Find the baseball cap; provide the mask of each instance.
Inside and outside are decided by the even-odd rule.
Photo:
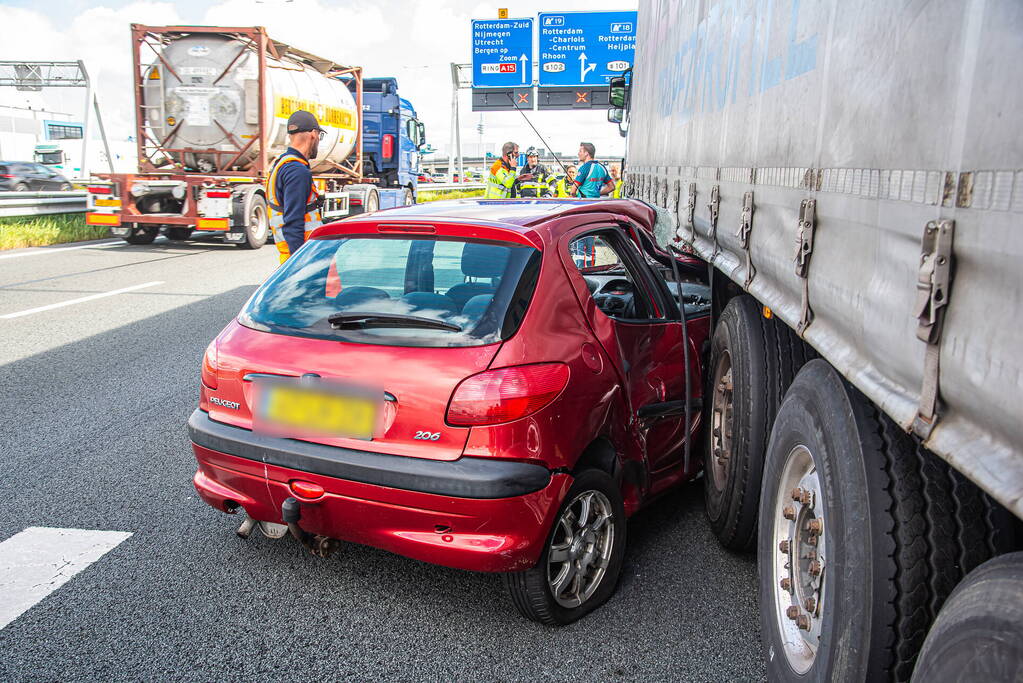
[[[323,131],[313,114],[304,110],[297,110],[289,116],[287,124],[287,133],[291,134],[310,131]]]

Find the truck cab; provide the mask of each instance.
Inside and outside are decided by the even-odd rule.
[[[398,187],[409,188],[414,194],[417,188],[417,176],[420,170],[420,149],[425,142],[425,131],[411,103],[398,95],[397,81],[393,78],[371,78],[363,80],[363,144],[365,171],[367,175],[379,178],[381,187],[392,188]]]

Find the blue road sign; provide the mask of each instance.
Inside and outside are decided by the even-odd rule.
[[[605,85],[611,77],[620,75],[634,64],[637,11],[610,11],[606,12],[575,12],[541,13],[539,17],[539,86],[594,86]]]
[[[498,20],[472,20],[472,84],[474,88],[501,87],[505,88],[528,87],[532,85],[533,41],[533,18]]]

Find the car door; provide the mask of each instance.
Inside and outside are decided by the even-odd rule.
[[[684,417],[676,411],[665,414],[659,407],[684,398],[684,370],[680,322],[669,315],[666,304],[656,293],[649,271],[638,251],[626,235],[615,225],[592,230],[582,229],[567,234],[560,252],[571,279],[575,279],[586,317],[596,337],[615,363],[625,389],[634,427],[645,448],[649,472],[654,476],[676,468],[680,464],[684,432]]]
[[[61,183],[60,178],[56,172],[47,165],[35,164],[40,178],[40,189],[48,191],[58,190]]]

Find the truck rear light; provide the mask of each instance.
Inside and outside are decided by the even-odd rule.
[[[230,198],[232,193],[228,190],[207,190],[205,194],[207,198]]]
[[[391,159],[394,155],[394,148],[395,136],[390,134],[383,135],[382,144],[382,156],[386,159]]]
[[[88,186],[87,189],[90,194],[111,194],[112,192],[111,187],[107,186]]]
[[[534,413],[550,403],[564,390],[570,375],[568,366],[561,363],[546,363],[507,367],[483,372],[465,379],[456,387],[448,407],[447,422],[455,426],[474,426],[498,424],[519,419]]]
[[[205,352],[202,360],[201,379],[202,383],[207,387],[211,389],[216,389],[218,385],[217,377],[218,363],[218,352],[215,340],[210,343]]]

